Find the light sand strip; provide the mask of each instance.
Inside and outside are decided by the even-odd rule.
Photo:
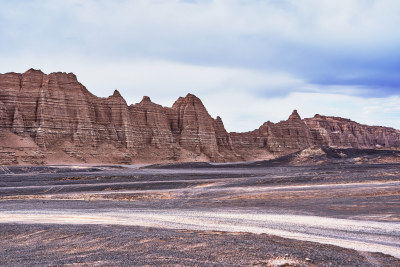
[[[329,218],[316,216],[293,215],[287,214],[261,214],[237,212],[211,212],[191,210],[124,210],[113,212],[88,211],[87,213],[67,210],[35,210],[37,211],[14,211],[0,212],[0,223],[21,223],[76,224],[111,224],[194,230],[208,230],[236,232],[264,233],[293,239],[317,242],[325,244],[329,244],[361,251],[380,252],[400,258],[400,223],[353,220]]]

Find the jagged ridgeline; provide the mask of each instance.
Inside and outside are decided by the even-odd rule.
[[[145,96],[140,103],[129,106],[117,90],[108,98],[100,98],[92,94],[79,82],[74,74],[61,72],[45,74],[39,70],[31,69],[24,73],[12,73],[0,74],[0,164],[34,164],[71,162],[114,163],[193,161],[211,161],[220,162],[265,159],[288,154],[312,146],[326,146],[342,148],[386,148],[395,149],[400,147],[400,131],[392,128],[362,125],[347,119],[317,115],[312,118],[302,119],[296,111],[291,114],[288,120],[277,123],[266,122],[259,129],[244,133],[227,133],[220,117],[215,119],[210,116],[200,99],[191,94],[180,98],[170,107],[164,107],[151,102],[150,98]]]

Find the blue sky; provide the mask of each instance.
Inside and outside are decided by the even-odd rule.
[[[389,126],[400,129],[400,33],[400,0],[245,0],[166,0],[120,1],[88,0],[48,0],[14,1],[0,0],[0,72],[23,72],[32,67],[40,69],[47,73],[55,71],[74,72],[82,83],[93,93],[102,97],[110,96],[114,89],[118,89],[130,105],[139,102],[144,94],[150,96],[154,102],[169,106],[180,96],[193,93],[201,98],[212,116],[220,115],[229,131],[243,131],[255,129],[268,120],[275,122],[286,119],[293,109],[297,109],[302,117],[311,117],[315,114],[334,115],[352,119],[361,123]]]

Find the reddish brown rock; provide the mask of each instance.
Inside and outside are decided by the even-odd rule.
[[[295,109],[287,121],[282,121],[276,124],[269,122],[264,123],[260,128],[251,132],[243,133],[230,133],[233,145],[237,149],[246,150],[248,159],[252,158],[247,154],[260,154],[260,149],[268,151],[277,156],[287,154],[313,146],[323,146],[341,148],[348,148],[371,149],[379,148],[400,149],[400,131],[389,127],[369,126],[360,124],[350,120],[337,117],[329,117],[317,115],[312,118],[302,120]]]
[[[227,133],[221,120],[219,117],[215,120],[210,116],[200,99],[189,93],[185,98],[181,97],[173,104],[172,109],[176,111],[177,117],[177,129],[174,130],[178,133],[177,137],[177,141],[181,147],[199,154],[204,154],[212,160],[223,161],[224,156],[220,153],[227,149],[232,151],[229,134]],[[228,155],[229,159],[232,155]]]
[[[217,117],[214,121],[214,127],[217,144],[220,150],[221,149],[225,149],[232,150],[232,145],[229,133],[226,131],[222,120],[218,115]]]
[[[312,118],[303,120],[310,129],[314,143],[319,145],[343,148],[400,148],[400,131],[392,128],[386,127],[373,126],[363,125],[350,120],[337,117],[332,117],[322,116],[317,114]]]
[[[117,90],[108,98],[100,98],[93,95],[79,82],[74,74],[57,72],[47,75],[39,70],[31,69],[22,74],[14,73],[0,74],[0,148],[5,164],[23,164],[87,162],[100,163],[121,163],[165,161],[228,161],[265,159],[297,151],[314,145],[338,147],[373,148],[383,147],[396,149],[400,147],[400,131],[390,128],[361,125],[352,121],[334,117],[317,116],[302,120],[297,111],[293,112],[287,121],[276,123],[266,122],[259,129],[245,133],[227,133],[220,117],[213,119],[209,114],[200,99],[191,94],[179,98],[171,108],[161,106],[152,102],[146,95],[140,103],[129,106]]]
[[[14,112],[12,124],[12,129],[11,127],[12,132],[16,133],[20,133],[20,134],[24,132],[24,124],[23,119],[20,113],[19,112],[18,107],[17,107]]]
[[[23,137],[30,138],[44,151],[48,154],[63,154],[67,157],[72,157],[79,161],[96,161],[106,151],[116,155],[118,161],[129,162],[139,160],[151,161],[174,160],[183,160],[181,150],[194,151],[201,159],[224,161],[224,157],[219,150],[230,149],[229,135],[224,128],[221,120],[214,121],[196,96],[190,95],[177,101],[172,108],[163,107],[152,102],[149,97],[144,97],[140,103],[129,106],[117,90],[109,98],[99,98],[93,95],[81,84],[77,80],[76,76],[70,73],[52,73],[47,75],[38,70],[31,69],[22,74],[10,73],[0,75],[0,129],[11,131]],[[107,157],[106,161],[115,159]]]
[[[266,122],[258,129],[251,132],[243,133],[231,133],[232,142],[234,147],[242,148],[241,150],[255,151],[252,153],[263,154],[259,151],[264,151],[267,158],[269,156],[267,152],[277,155],[286,154],[303,149],[311,145],[313,142],[310,131],[306,124],[301,119],[296,110],[294,110],[287,121],[283,121],[276,123]]]

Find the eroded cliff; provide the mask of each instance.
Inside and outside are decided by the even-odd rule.
[[[152,102],[146,95],[140,103],[129,106],[117,90],[108,98],[100,98],[93,95],[79,82],[74,74],[61,72],[46,74],[38,70],[31,69],[22,74],[14,73],[0,74],[0,165],[9,164],[31,164],[83,162],[94,163],[121,163],[189,161],[214,161],[218,162],[266,159],[300,150],[315,145],[337,147],[372,148],[400,148],[400,131],[391,128],[367,126],[345,119],[317,115],[313,118],[302,120],[295,110],[287,121],[276,123],[266,122],[259,129],[245,133],[228,133],[220,117],[212,118],[199,98],[191,94],[179,98],[171,108],[161,106]]]

